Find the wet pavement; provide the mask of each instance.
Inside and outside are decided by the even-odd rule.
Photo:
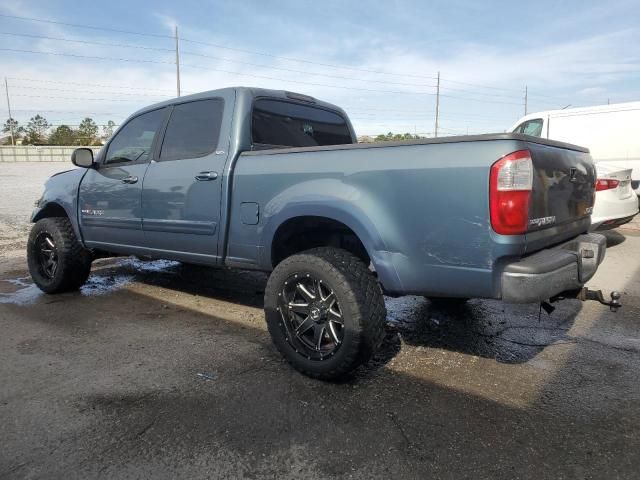
[[[270,343],[261,308],[266,277],[260,273],[191,267],[174,262],[121,258],[96,261],[89,281],[80,292],[47,297],[29,282],[20,248],[2,250],[0,260],[0,478],[555,478],[638,478],[640,452],[640,235],[623,229],[607,234],[610,247],[604,264],[589,285],[594,288],[617,289],[623,293],[623,308],[615,315],[599,304],[565,300],[549,316],[536,305],[512,306],[493,301],[472,300],[464,305],[434,304],[420,297],[387,298],[388,320],[384,344],[372,362],[341,383],[324,383],[306,378],[289,368]],[[25,241],[17,235],[12,245]]]
[[[310,380],[291,370],[271,345],[261,311],[265,276],[259,273],[199,268],[166,261],[145,262],[128,258],[97,261],[88,284],[78,293],[47,297],[32,286],[19,259],[4,263],[0,283],[0,419],[0,478],[173,478],[178,477],[331,478],[636,478],[640,460],[640,272],[637,259],[640,237],[620,238],[613,233],[606,265],[593,282],[623,290],[624,308],[615,315],[600,305],[564,300],[550,316],[535,305],[508,306],[498,302],[473,300],[462,306],[434,305],[421,297],[387,298],[388,320],[386,340],[375,360],[341,383],[331,384]]]

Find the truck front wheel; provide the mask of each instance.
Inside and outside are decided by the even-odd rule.
[[[381,290],[376,279],[362,261],[347,251],[338,248],[322,247],[309,250],[287,258],[277,265],[269,278],[265,292],[265,312],[268,329],[277,348],[293,367],[309,376],[325,380],[337,379],[347,374],[370,358],[380,345],[384,336],[386,310]]]
[[[53,217],[39,220],[32,228],[27,245],[27,256],[29,271],[34,282],[42,291],[52,294],[76,290],[86,282],[90,272],[92,258],[91,253],[80,244],[68,219],[63,217]]]

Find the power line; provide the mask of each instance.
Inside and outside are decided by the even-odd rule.
[[[48,36],[22,33],[8,32],[0,32],[0,35],[31,38],[49,40],[59,41],[89,45],[114,47],[127,48],[131,48],[149,50],[158,51],[173,52],[173,49],[130,44],[116,43],[102,42],[87,40],[82,40]]]
[[[20,49],[0,48],[0,51],[7,51],[19,53],[25,53],[49,55],[64,56],[78,58],[93,59],[139,63],[169,64],[173,65],[175,62],[139,59],[131,59],[112,57],[96,56],[75,54],[58,52],[46,52],[31,50]]]
[[[18,89],[40,90],[49,91],[73,92],[80,93],[89,93],[93,94],[97,93],[102,94],[111,94],[125,96],[133,96],[137,97],[142,96],[157,98],[161,97],[164,98],[173,98],[172,95],[155,94],[133,93],[127,93],[112,91],[83,90],[53,88],[34,86],[30,86],[12,85],[13,88]]]
[[[358,87],[351,87],[313,82],[285,79],[276,77],[225,70],[201,65],[187,64],[181,64],[185,67],[214,71],[235,75],[274,80],[279,81],[307,85],[358,91],[381,93],[411,95],[423,95],[434,96],[437,94],[429,92],[401,91],[370,89]],[[169,62],[153,60],[135,59],[112,57],[96,56],[72,54],[59,52],[46,52],[30,50],[0,48],[0,51],[9,51],[23,53],[63,56],[78,58],[113,61],[119,61],[139,63],[169,64],[174,65],[174,62]],[[452,95],[440,94],[440,96],[455,99],[482,102],[495,104],[516,105],[520,106],[520,103],[508,102],[480,99],[469,97],[460,97]]]
[[[457,92],[470,93],[474,95],[480,95],[484,96],[497,97],[513,99],[521,99],[521,96],[517,96],[502,94],[492,93],[480,92],[476,90],[464,89],[457,88],[453,87],[443,86],[441,84],[441,89],[449,90],[452,91]]]
[[[435,76],[392,72],[354,67],[283,56],[247,49],[238,48],[220,44],[184,38],[180,38],[181,41],[200,45],[272,58],[286,61],[317,65],[324,67],[383,75],[428,79],[435,80]],[[6,14],[0,14],[0,17],[9,18],[24,21],[38,22],[86,29],[106,31],[141,36],[169,39],[176,39],[171,35],[150,33],[117,29],[92,25],[80,24]],[[515,92],[520,93],[519,89],[493,86],[445,78],[446,82],[494,90]],[[631,71],[595,72],[573,72],[580,74],[588,75],[599,74],[620,74],[637,73],[637,70]],[[148,47],[121,44],[117,46],[173,51],[170,49],[163,49],[159,47]],[[541,97],[565,101],[565,99],[549,95],[532,93],[528,96]],[[263,68],[277,68],[266,66],[262,65]],[[150,60],[148,63],[157,63]],[[83,43],[90,43],[88,40]],[[228,59],[226,61],[236,61]],[[303,72],[309,74],[311,72]]]
[[[385,75],[389,75],[405,77],[420,78],[434,80],[435,76],[430,76],[402,73],[388,72],[384,71],[359,68],[320,62],[303,59],[280,56],[264,52],[260,52],[251,50],[236,48],[218,44],[183,38],[182,41],[190,43],[203,45],[223,49],[278,59],[288,61],[297,62],[316,65],[338,69]]]
[[[58,123],[54,124],[52,123],[48,123],[49,128],[50,127],[58,127],[62,126],[73,127],[78,127],[82,125],[83,124],[76,124],[66,123],[62,122],[64,123]],[[96,123],[94,122],[97,127],[114,127],[114,128],[119,126],[119,124],[109,125],[110,124]]]
[[[442,80],[445,80],[448,82],[458,84],[483,88],[495,90],[511,91],[516,92],[520,92],[519,90],[515,89],[501,87],[491,86],[480,84],[460,81],[449,79],[451,78],[448,78]]]
[[[59,81],[38,79],[19,77],[6,77],[10,80],[45,83],[57,84],[70,85],[87,86],[103,88],[123,89],[134,90],[152,91],[165,92],[174,92],[174,90],[164,89],[156,89],[144,87],[136,87],[120,85],[114,85],[74,82]],[[195,91],[185,93],[196,93]]]
[[[342,89],[382,93],[420,95],[436,95],[428,92],[396,91],[371,89],[356,87],[350,87],[312,82],[308,82],[297,80],[293,80],[254,74],[219,69],[206,66],[190,64],[181,64],[185,67],[208,70],[236,75],[253,77],[300,84]],[[0,48],[0,51],[8,51],[22,53],[63,56],[88,59],[114,61],[119,61],[137,63],[168,64],[175,65],[175,62],[152,60],[136,59],[74,54],[58,52],[47,52],[19,49]]]
[[[85,115],[90,115],[94,116],[103,115],[105,116],[110,115],[121,115],[121,113],[107,112],[103,112],[89,113],[81,111],[72,111],[56,110],[34,109],[12,109],[13,112],[34,112],[39,113],[43,112],[54,113],[67,113]],[[0,109],[0,111],[6,111],[6,109]]]
[[[450,83],[471,86],[479,88],[483,88],[487,89],[504,91],[515,92],[520,93],[520,96],[512,96],[512,98],[522,98],[522,94],[521,90],[510,88],[491,86],[475,83],[458,81],[447,78],[446,81]],[[559,97],[542,94],[531,94],[530,92],[529,96],[543,97],[556,100],[565,101],[566,99]],[[452,89],[452,87],[444,87],[448,89]]]
[[[497,101],[493,100],[481,99],[469,97],[463,97],[452,95],[442,94],[441,92],[440,97],[451,98],[461,100],[465,100],[481,102],[496,104],[510,105],[514,105],[521,106],[521,103],[509,102]]]
[[[17,94],[13,94],[10,96],[14,97],[37,98],[55,99],[64,100],[80,100],[85,101],[83,100],[94,101],[104,101],[109,102],[113,101],[120,102],[127,102],[131,103],[133,100],[125,99],[101,98],[74,97],[65,97],[55,96],[37,95]]]
[[[439,118],[448,121],[468,122],[489,125],[496,125],[502,122],[498,120],[492,119],[493,120],[462,117],[454,117],[447,115],[440,115]],[[422,115],[416,116],[395,114],[393,115],[384,115],[384,119],[403,120],[414,120],[420,122],[424,122],[434,117],[434,112],[429,115]],[[367,121],[381,117],[379,114],[354,112],[348,112],[351,119],[357,119]]]
[[[190,43],[203,45],[217,48],[273,58],[287,61],[318,65],[326,67],[377,74],[429,79],[432,80],[436,77],[430,76],[402,73],[389,72],[377,70],[359,68],[320,62],[303,59],[281,56],[268,53],[231,47],[224,45],[183,38],[180,38],[181,41]],[[46,23],[89,29],[107,31],[127,34],[160,38],[174,39],[174,36],[122,30],[110,28],[64,22],[20,16],[0,14],[0,17],[10,18],[20,20]]]
[[[435,111],[423,109],[414,110],[391,108],[392,109],[386,108],[373,107],[366,105],[358,105],[360,106],[344,107],[343,108],[348,111],[363,110],[370,111],[391,112],[402,113],[406,113],[413,114],[411,113],[422,114],[433,114]],[[450,112],[446,115],[461,115],[476,116],[482,118],[494,118],[496,117],[491,117],[481,114],[477,114],[470,112],[466,112],[462,113],[458,112]]]
[[[390,81],[360,78],[300,70],[283,67],[279,67],[238,60],[206,54],[186,51],[181,51],[181,55],[187,55],[211,59],[266,69],[316,76],[320,76],[328,78],[343,79],[355,81],[365,81],[369,83],[375,83],[406,86],[429,87],[434,87],[434,85],[419,83],[396,82]],[[176,49],[161,48],[146,46],[127,44],[90,41],[38,35],[8,32],[0,32],[0,35],[5,35],[67,42],[90,45],[125,48],[134,48],[168,52],[174,52]]]
[[[138,32],[102,27],[94,26],[83,24],[78,24],[44,19],[40,19],[29,17],[12,15],[0,14],[0,17],[15,19],[20,20],[37,22],[60,25],[95,30],[109,31],[112,32],[160,38],[173,38],[172,36],[168,35]]]
[[[231,59],[193,52],[183,51],[183,55],[188,55],[195,56],[250,66],[268,69],[315,76],[320,76],[329,78],[342,79],[356,81],[362,81],[370,83],[375,83],[405,86],[412,86],[433,88],[436,86],[429,84],[398,82],[353,77],[327,74],[323,73],[300,70],[293,69],[282,67],[277,67]]]

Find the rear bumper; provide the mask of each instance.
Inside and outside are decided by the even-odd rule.
[[[591,217],[591,231],[610,228],[624,224],[633,218],[638,212],[638,198],[632,191],[628,198],[622,199],[618,198],[618,194],[615,190],[605,191],[597,192],[593,213]]]
[[[614,219],[607,220],[602,222],[591,228],[591,230],[602,231],[613,229],[630,222],[636,216],[635,214],[630,216]]]
[[[587,234],[576,237],[570,241],[550,249],[543,250],[506,265],[502,274],[502,300],[508,303],[532,303],[544,301],[567,290],[575,290],[580,288],[594,275],[606,252],[606,240],[604,236],[596,234]]]

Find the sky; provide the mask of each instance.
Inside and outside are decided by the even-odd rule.
[[[176,96],[176,77],[174,28],[178,27],[182,95],[236,85],[292,90],[338,104],[347,111],[359,136],[388,132],[434,136],[437,77],[440,73],[439,135],[498,132],[508,130],[525,112],[525,86],[528,112],[640,100],[640,3],[636,1],[557,1],[517,2],[450,0],[420,1],[282,0],[262,1],[180,0],[84,2],[64,0],[30,1],[0,0],[0,77],[7,77],[13,116],[23,125],[38,112],[54,125],[76,125],[88,115],[101,125],[112,119],[117,125],[138,108]],[[8,116],[6,102],[0,102],[2,124]]]

